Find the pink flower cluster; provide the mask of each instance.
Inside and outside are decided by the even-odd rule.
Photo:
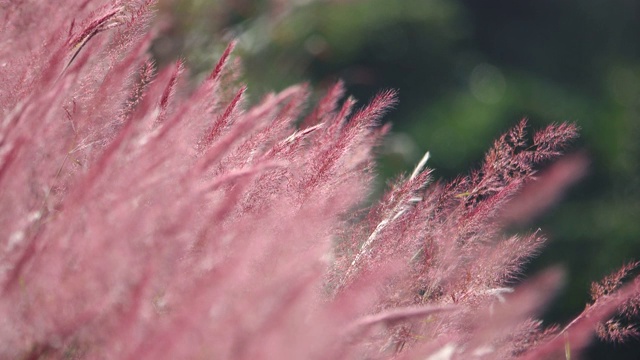
[[[188,91],[182,62],[158,71],[147,51],[155,34],[149,29],[153,0],[0,1],[0,358],[7,359],[434,359],[534,359],[575,356],[595,334],[616,342],[638,334],[632,320],[638,315],[640,282],[623,283],[636,265],[631,263],[593,287],[593,303],[566,327],[545,327],[536,317],[563,279],[557,268],[521,282],[521,266],[544,245],[543,234],[505,235],[506,225],[523,222],[542,210],[586,167],[582,156],[563,158],[538,175],[536,170],[557,158],[578,132],[573,124],[552,125],[528,137],[525,120],[495,142],[480,169],[448,183],[434,181],[425,156],[412,174],[396,180],[382,199],[368,210],[364,206],[373,178],[374,149],[389,128],[379,122],[395,101],[394,91],[383,92],[360,108],[339,82],[309,111],[307,86],[294,86],[249,106],[228,48],[210,75],[194,91]]]

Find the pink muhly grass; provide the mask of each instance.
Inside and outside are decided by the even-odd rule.
[[[374,149],[389,128],[379,121],[397,99],[394,91],[383,92],[359,109],[338,82],[312,110],[307,111],[308,87],[294,86],[249,106],[230,58],[232,42],[208,77],[189,93],[181,61],[159,72],[146,53],[154,34],[148,30],[153,1],[80,1],[76,2],[2,2],[0,31],[0,357],[21,359],[260,358],[287,359],[396,358],[401,359],[536,358],[575,355],[594,334],[617,342],[638,334],[632,319],[638,315],[640,282],[622,282],[637,265],[631,263],[592,287],[593,303],[566,327],[545,326],[535,318],[563,279],[560,270],[552,269],[522,283],[522,266],[545,242],[540,231],[523,235],[505,235],[506,225],[523,222],[545,209],[585,168],[583,157],[563,158],[537,177],[536,170],[558,157],[578,134],[575,124],[554,124],[528,137],[525,120],[495,142],[480,169],[449,183],[434,181],[425,156],[411,175],[397,178],[383,198],[367,211],[357,213],[372,189]]]

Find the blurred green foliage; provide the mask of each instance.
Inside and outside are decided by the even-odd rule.
[[[525,116],[537,127],[551,122],[574,121],[582,128],[582,138],[576,148],[586,150],[592,160],[589,176],[569,192],[563,202],[536,222],[552,239],[542,256],[531,265],[532,271],[551,264],[564,264],[569,272],[569,285],[547,318],[560,322],[579,312],[588,300],[589,283],[615,269],[624,262],[640,258],[640,21],[640,2],[633,0],[484,0],[462,0],[240,1],[170,0],[161,3],[160,18],[173,18],[154,48],[160,62],[183,55],[197,78],[210,68],[230,38],[240,39],[238,51],[243,60],[246,79],[254,96],[306,80],[321,90],[340,77],[346,82],[350,93],[364,101],[383,88],[400,89],[400,105],[387,119],[394,123],[394,132],[382,150],[381,172],[387,177],[409,170],[427,149],[433,154],[430,163],[438,177],[450,178],[477,165],[495,137]],[[634,344],[620,346],[618,350],[633,353]],[[592,356],[597,359],[600,354],[596,348]]]

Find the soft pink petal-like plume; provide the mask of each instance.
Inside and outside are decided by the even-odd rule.
[[[616,342],[638,334],[634,322],[640,310],[638,279],[625,284],[638,263],[629,264],[592,287],[593,302],[569,325],[544,327],[536,318],[560,282],[561,274],[552,269],[529,281],[523,279],[523,264],[545,244],[541,231],[515,236],[504,231],[508,223],[523,223],[549,206],[586,168],[583,157],[562,158],[539,175],[538,170],[557,158],[578,134],[574,124],[552,125],[528,137],[524,120],[496,141],[479,169],[448,183],[434,180],[427,152],[410,175],[399,176],[379,202],[365,209],[372,185],[375,148],[390,128],[381,119],[396,103],[396,91],[384,91],[362,106],[345,95],[345,84],[338,82],[308,111],[309,85],[292,86],[251,106],[245,98],[246,85],[237,84],[237,70],[230,61],[235,42],[230,43],[210,75],[190,93],[182,61],[158,70],[147,52],[155,32],[147,26],[154,10],[152,0],[4,2],[0,16],[0,275],[0,359],[259,359],[466,359],[470,358],[531,359],[583,349],[593,334]]]

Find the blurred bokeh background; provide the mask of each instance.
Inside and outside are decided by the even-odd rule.
[[[184,57],[195,81],[208,72],[230,39],[239,39],[237,54],[243,59],[244,77],[254,101],[266,92],[281,89],[299,82],[308,82],[320,92],[337,79],[344,79],[351,94],[364,102],[381,89],[392,88],[400,90],[400,105],[386,118],[395,128],[382,149],[380,168],[384,179],[410,169],[427,149],[433,154],[429,163],[437,177],[447,179],[477,166],[493,139],[525,116],[535,128],[557,121],[575,121],[581,128],[581,138],[574,149],[586,150],[592,162],[587,177],[571,189],[562,202],[533,223],[532,228],[540,227],[552,238],[542,255],[529,265],[531,272],[556,263],[566,267],[569,282],[545,317],[548,323],[563,323],[581,311],[589,300],[589,285],[622,264],[640,257],[640,2],[634,0],[336,0],[330,1],[296,0],[161,0],[157,19],[164,32],[152,48],[160,65]],[[595,345],[588,356],[594,359],[640,359],[640,340],[614,346]]]

